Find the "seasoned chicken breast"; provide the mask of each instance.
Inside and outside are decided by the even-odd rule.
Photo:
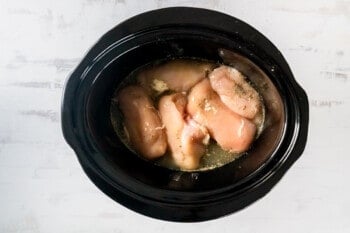
[[[262,104],[258,92],[248,83],[243,75],[239,71],[234,68],[226,66],[221,66],[215,69],[210,73],[209,78],[211,85],[214,90],[219,96],[222,102],[230,109],[236,113],[244,117],[252,120],[260,114],[261,116]]]
[[[213,69],[213,64],[186,59],[176,60],[170,61],[162,65],[158,65],[147,69],[140,73],[137,79],[141,86],[142,86],[148,91],[152,93],[160,94],[165,91],[170,90],[178,92],[186,92],[193,86],[201,80],[206,77],[207,73]]]
[[[208,129],[211,137],[216,140],[219,145],[225,150],[233,152],[242,152],[248,149],[254,139],[256,131],[256,126],[249,120],[230,110],[220,99],[220,98],[212,88],[208,79],[204,79],[193,87],[188,96],[187,111],[194,120]]]
[[[128,86],[121,90],[118,95],[118,101],[119,107],[124,117],[124,126],[130,142],[137,152],[148,159],[155,159],[165,154],[167,147],[167,141],[165,131],[159,115],[147,93],[141,86]]]
[[[183,156],[181,164],[181,167],[189,170],[198,168],[200,161],[201,157],[206,153],[206,147],[209,143],[210,136],[208,130],[204,127],[200,125],[192,119],[188,118],[185,124],[182,132],[181,141],[182,150]]]
[[[161,98],[159,102],[159,111],[166,130],[167,138],[171,156],[176,165],[183,169],[188,170],[195,169],[199,166],[200,158],[205,152],[205,146],[209,141],[209,135],[206,129],[193,121],[192,119],[186,119],[185,121],[186,116],[185,112],[187,101],[186,95],[179,93],[168,95],[166,95]]]

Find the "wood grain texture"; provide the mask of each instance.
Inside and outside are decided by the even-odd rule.
[[[350,189],[349,185],[350,169],[349,137],[350,117],[350,1],[324,1],[320,0],[302,1],[247,1],[213,0],[194,1],[190,0],[149,0],[140,2],[135,0],[52,0],[12,1],[0,0],[0,232],[25,232],[29,233],[46,232],[183,232],[197,231],[203,233],[217,231],[223,232],[266,232],[270,233],[291,232],[350,232]],[[240,212],[214,221],[192,224],[171,223],[148,218],[135,213],[112,201],[94,186],[83,172],[73,152],[64,141],[60,126],[60,104],[65,79],[87,51],[102,34],[126,18],[151,9],[179,5],[201,7],[218,10],[235,16],[252,25],[268,37],[281,51],[289,63],[297,80],[307,91],[310,102],[310,130],[307,147],[303,155],[278,184],[267,196]]]

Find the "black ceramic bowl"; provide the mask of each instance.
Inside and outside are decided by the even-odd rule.
[[[298,159],[305,147],[308,125],[308,102],[306,94],[296,82],[286,61],[276,47],[265,37],[246,23],[225,14],[203,9],[177,7],[157,10],[138,15],[120,24],[104,35],[93,47],[71,75],[65,86],[62,110],[62,125],[64,136],[76,153],[84,170],[89,177],[102,191],[121,204],[140,213],[156,218],[175,221],[201,221],[216,218],[236,211],[248,205],[264,195],[274,186],[292,164]],[[134,70],[141,66],[155,61],[179,57],[190,57],[205,59],[235,66],[248,76],[263,96],[266,107],[266,128],[248,153],[235,161],[213,170],[197,172],[184,172],[167,169],[141,159],[124,145],[113,130],[110,118],[111,97],[118,84]]]

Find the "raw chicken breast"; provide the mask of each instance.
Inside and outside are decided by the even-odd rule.
[[[124,117],[124,124],[127,136],[135,150],[147,159],[155,159],[165,154],[167,147],[167,141],[165,131],[159,115],[147,93],[141,86],[129,86],[122,89],[118,95],[118,99],[119,107]]]
[[[170,90],[178,92],[182,92],[187,91],[197,83],[201,80],[206,77],[207,73],[213,69],[213,64],[186,59],[176,60],[170,61],[162,65],[151,67],[141,72],[137,78],[138,82],[149,92],[159,94],[163,93],[165,91]]]
[[[211,137],[215,139],[220,146],[225,150],[233,152],[242,152],[248,150],[254,138],[256,131],[256,126],[249,120],[235,113],[223,104],[219,97],[212,88],[208,79],[205,79],[193,87],[189,94],[188,98],[187,111],[194,120],[208,129]]]
[[[175,93],[177,94],[167,95],[162,97],[159,102],[159,110],[161,117],[166,129],[167,138],[171,156],[177,166],[186,170],[196,169],[199,165],[200,159],[205,152],[205,146],[209,141],[209,136],[207,130],[190,119],[185,120],[185,110],[187,102],[187,99],[185,95],[181,93]]]
[[[209,143],[210,136],[206,128],[202,126],[197,123],[192,119],[188,118],[184,126],[181,139],[182,152],[184,156],[180,167],[184,168],[189,170],[198,168],[200,160],[206,151],[206,147]]]
[[[176,161],[181,161],[181,157],[183,157],[181,147],[181,138],[182,132],[184,125],[184,121],[186,101],[187,101],[185,96],[179,93],[175,94],[169,95],[164,96],[160,99],[158,107],[162,121],[165,126],[166,133],[167,135],[167,139],[170,151]]]
[[[259,115],[261,115],[262,105],[258,92],[246,81],[244,76],[240,72],[234,68],[226,66],[221,66],[218,68],[214,69],[209,76],[210,82],[212,87],[219,96],[222,102],[230,109],[236,113],[242,116],[252,120]]]

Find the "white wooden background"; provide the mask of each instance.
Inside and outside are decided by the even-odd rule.
[[[267,233],[294,232],[350,232],[350,101],[350,1],[325,0],[269,1],[210,0],[204,1],[180,0],[151,0],[147,1],[125,0],[0,0],[0,231],[5,233],[18,232],[36,233],[41,232],[119,232],[220,232]],[[83,172],[73,152],[64,141],[60,125],[60,106],[63,82],[85,53],[101,35],[124,19],[144,11],[168,6],[195,6],[218,10],[235,16],[252,25],[268,37],[284,54],[299,83],[306,89],[310,102],[310,130],[307,147],[303,155],[278,184],[267,196],[240,212],[210,222],[184,224],[161,221],[139,215],[114,202],[95,187]]]

